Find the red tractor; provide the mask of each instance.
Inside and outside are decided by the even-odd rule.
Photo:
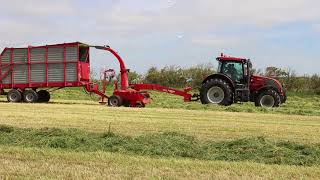
[[[272,78],[253,75],[251,73],[252,65],[250,59],[243,58],[229,57],[222,55],[216,59],[219,63],[218,69],[218,73],[208,76],[203,82],[201,86],[200,93],[200,99],[203,104],[217,104],[221,105],[228,106],[234,103],[241,102],[254,102],[256,106],[269,107],[277,107],[281,104],[286,102],[286,93],[281,83],[277,80]]]

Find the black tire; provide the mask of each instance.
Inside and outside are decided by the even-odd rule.
[[[203,105],[204,104],[217,104],[226,106],[230,106],[233,102],[233,92],[229,84],[225,81],[221,79],[209,79],[208,81],[203,84],[200,90],[200,99]],[[212,94],[211,91],[217,91],[213,96],[208,94]],[[216,94],[219,94],[219,97],[216,97]],[[217,98],[213,100],[212,98]],[[222,93],[223,95],[223,96],[221,95]]]
[[[51,97],[49,92],[45,90],[41,90],[37,92],[38,96],[38,102],[42,103],[46,103],[49,102]]]
[[[123,105],[123,103],[121,102],[123,102],[120,96],[111,96],[110,98],[109,96],[108,102],[108,106],[113,107],[119,107]]]
[[[286,103],[287,99],[287,92],[284,88],[283,92],[283,96],[281,96],[281,104],[282,104]]]
[[[7,95],[7,98],[8,102],[15,102],[13,103],[21,102],[22,98],[22,95],[20,91],[15,89],[13,89],[9,91]]]
[[[32,90],[26,90],[25,92],[24,90],[23,97],[24,102],[29,103],[34,103],[38,101],[38,95],[36,91]]]
[[[2,89],[0,89],[0,95],[5,95],[5,91]]]
[[[275,107],[279,107],[281,103],[281,98],[279,94],[274,90],[273,89],[269,89],[264,91],[263,91],[256,97],[255,102],[255,106],[260,107],[270,107],[268,108]]]
[[[142,102],[137,102],[136,107],[139,108],[145,108],[145,104]]]

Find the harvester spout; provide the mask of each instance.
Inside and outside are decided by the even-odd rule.
[[[120,65],[121,81],[121,90],[125,90],[129,88],[129,84],[128,75],[129,70],[127,69],[125,64],[123,60],[118,53],[109,46],[92,46],[96,48],[96,49],[100,49],[108,51],[116,57]]]

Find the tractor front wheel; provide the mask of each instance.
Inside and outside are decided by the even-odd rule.
[[[108,102],[108,106],[113,107],[119,107],[123,105],[122,100],[120,96],[111,96],[110,98],[109,96]]]
[[[257,97],[255,101],[255,106],[260,107],[272,108],[273,107],[279,107],[281,103],[281,98],[279,94],[274,90],[273,89],[269,89],[269,90],[262,91]]]
[[[231,88],[229,84],[225,81],[221,79],[211,79],[202,85],[200,92],[200,97],[202,104],[217,104],[227,106],[231,105],[233,102],[233,93]]]

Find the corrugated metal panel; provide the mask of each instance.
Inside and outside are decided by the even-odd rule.
[[[50,64],[49,67],[49,82],[64,82],[64,64]],[[67,64],[66,71],[67,77],[67,81],[69,82],[73,82],[77,81],[77,65],[73,63],[69,63],[71,64]]]
[[[28,62],[28,50],[26,49],[14,49],[13,54],[14,57],[13,60],[14,63],[21,63]]]
[[[48,71],[48,76],[49,82],[64,82],[64,64],[49,64]]]
[[[33,48],[33,50],[32,48],[30,52],[31,54],[31,62],[45,62],[46,58],[46,49],[44,48]]]
[[[2,57],[2,63],[10,63],[11,55],[11,50],[7,49],[4,53]]]
[[[14,80],[15,84],[21,84],[28,83],[28,65],[15,65],[14,70]]]
[[[3,84],[11,84],[11,72],[5,79],[4,77]]]
[[[52,47],[48,49],[48,62],[62,62],[57,64],[56,63],[48,65],[48,82],[64,82],[64,47]],[[31,64],[31,83],[41,83],[46,82],[46,64]],[[24,64],[22,65],[14,65],[14,71],[13,69],[14,76],[14,80],[15,84],[25,84],[29,83],[28,76],[28,64]],[[36,62],[46,62],[46,48],[40,48],[30,48],[30,54],[31,62],[35,63]],[[67,82],[74,82],[78,80],[77,69],[77,63],[66,63],[66,78]],[[14,60],[13,58],[14,63],[28,63],[28,49],[26,48],[24,49],[14,49]],[[77,62],[79,58],[78,49],[78,45],[73,47],[66,47],[66,58],[67,62]],[[7,49],[1,58],[3,64],[10,63],[11,54],[11,50]],[[11,84],[11,73],[3,80],[3,84]],[[9,67],[5,68],[2,68],[2,74],[5,74],[9,68]]]
[[[64,48],[62,47],[60,48],[48,48],[48,61],[51,62],[63,62],[64,60]]]
[[[64,48],[62,47],[60,48],[49,48],[48,51],[48,61],[51,62],[63,62],[64,60]],[[76,62],[78,59],[78,47],[76,46],[74,47],[66,47],[66,61],[69,62]]]
[[[3,83],[4,84],[11,84],[11,73],[9,73],[9,75],[4,78]],[[1,76],[5,74],[9,69],[9,67],[5,67],[7,68],[2,68],[2,72]]]
[[[74,47],[67,47],[66,50],[66,61],[69,62],[76,62],[78,59],[78,47],[76,46]]]
[[[31,82],[35,83],[46,82],[46,65],[44,64],[34,64],[32,65],[31,66]]]
[[[71,64],[67,64],[67,70],[66,68],[67,77],[67,81],[69,82],[73,82],[77,81],[77,67],[76,65],[78,64],[72,63]]]

